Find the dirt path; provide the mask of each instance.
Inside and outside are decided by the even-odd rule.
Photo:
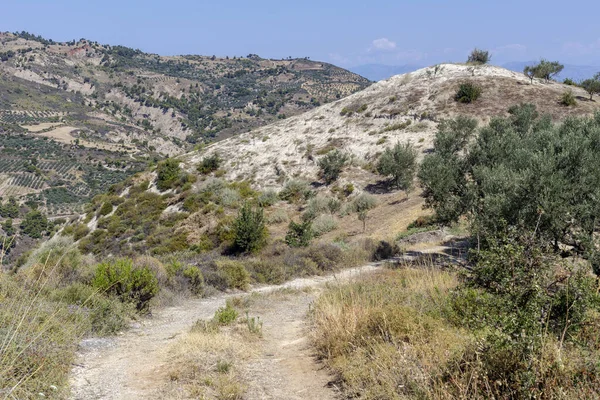
[[[71,377],[72,399],[141,399],[154,398],[161,384],[157,376],[167,365],[169,344],[177,337],[186,332],[197,319],[210,319],[219,307],[224,306],[226,299],[234,295],[224,295],[216,298],[189,300],[178,306],[166,308],[155,314],[153,318],[143,321],[121,336],[109,339],[86,339],[81,344],[81,349]],[[329,380],[327,373],[316,364],[310,355],[302,322],[311,301],[310,295],[299,297],[292,303],[273,304],[274,308],[264,314],[265,334],[264,356],[250,366],[253,382],[247,394],[247,399],[334,399],[334,392],[325,386]],[[281,285],[256,288],[250,292],[268,293],[284,288],[298,289],[318,286],[328,282],[343,281],[378,269],[377,263],[345,270],[334,275],[293,280]]]

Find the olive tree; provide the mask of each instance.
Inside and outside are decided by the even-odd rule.
[[[487,51],[476,48],[469,54],[468,58],[467,63],[472,64],[488,64],[491,59],[491,54]]]
[[[580,86],[586,90],[586,91],[590,96],[590,100],[592,100],[594,94],[600,94],[600,73],[598,73],[593,77],[595,78],[588,79],[581,82]]]
[[[384,176],[390,177],[389,185],[408,192],[412,187],[413,182],[417,166],[417,152],[413,145],[408,142],[404,144],[398,143],[392,148],[386,148],[379,160],[377,166],[378,173]]]

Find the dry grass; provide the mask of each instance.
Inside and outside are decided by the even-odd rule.
[[[249,328],[250,324],[242,316],[234,325],[227,327],[220,326],[210,321],[198,321],[190,331],[170,348],[170,361],[167,373],[170,383],[162,390],[161,398],[168,399],[198,399],[239,400],[243,398],[247,387],[245,380],[245,364],[259,353],[260,335]]]
[[[350,397],[357,396],[367,399],[436,398],[433,382],[443,373],[443,367],[472,342],[472,336],[444,321],[440,316],[449,293],[458,284],[454,274],[429,268],[419,269],[408,268],[396,271],[386,271],[359,282],[329,288],[315,304],[312,320],[314,326],[313,342],[319,354],[338,376],[345,394]]]
[[[53,279],[60,264],[60,260],[55,263],[46,263],[41,265],[36,279],[32,280],[16,278],[0,272],[0,345],[0,397],[5,399],[52,398],[65,398],[68,389],[67,378],[74,358],[77,345],[83,334],[90,330],[89,320],[82,309],[71,307],[62,302],[51,300],[48,294],[49,284]]]

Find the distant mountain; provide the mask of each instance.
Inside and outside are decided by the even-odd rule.
[[[564,64],[564,68],[562,72],[557,76],[557,80],[561,81],[565,79],[565,78],[569,78],[577,82],[586,79],[590,78],[600,71],[600,66],[588,66]],[[537,61],[530,61],[528,62],[510,62],[503,65],[504,68],[517,72],[522,72],[525,66],[529,65],[533,65],[537,63]]]
[[[415,71],[424,67],[423,66],[406,64],[408,65],[397,66],[378,64],[368,64],[349,68],[348,70],[373,81],[378,81],[390,78],[392,76]]]

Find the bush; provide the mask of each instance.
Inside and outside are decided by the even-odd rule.
[[[250,283],[250,276],[248,272],[240,261],[230,260],[219,260],[214,262],[217,270],[225,279],[227,287],[242,290],[247,290]]]
[[[461,103],[471,103],[477,100],[480,96],[482,92],[482,88],[479,86],[471,82],[465,82],[460,85],[458,90],[455,96],[455,100]]]
[[[287,201],[292,203],[296,203],[302,200],[306,200],[312,196],[312,192],[309,185],[306,181],[300,180],[290,180],[285,183],[284,188],[280,191],[279,196],[282,200]]]
[[[98,214],[99,217],[104,216],[105,216],[111,213],[113,209],[113,205],[110,202],[106,201],[108,202],[104,202],[101,208],[99,209]]]
[[[575,106],[577,103],[572,91],[570,90],[564,92],[561,96],[561,98],[560,103],[565,106]]]
[[[491,56],[489,52],[490,51],[486,51],[475,48],[470,54],[468,57],[467,63],[474,64],[486,64],[491,60]]]
[[[262,207],[268,207],[273,205],[277,203],[279,199],[278,193],[275,190],[269,189],[261,193],[260,194],[257,200],[258,205]]]
[[[306,220],[305,222],[297,223],[291,220],[288,226],[288,231],[285,238],[286,243],[291,247],[307,247],[312,239],[314,235],[312,224],[311,220]]]
[[[124,302],[129,302],[133,303],[138,311],[147,311],[149,307],[149,302],[159,291],[158,281],[151,271],[148,267],[134,268],[132,261],[129,259],[120,259],[113,262],[107,262],[100,264],[96,267],[96,272],[92,282],[92,286],[105,293],[119,297]]]
[[[318,165],[320,169],[320,174],[327,184],[330,184],[337,180],[344,167],[347,163],[349,159],[348,155],[343,153],[336,149],[330,152],[318,161]]]
[[[334,230],[337,228],[338,224],[335,218],[330,215],[325,214],[319,216],[313,221],[312,226],[314,234],[317,237]]]
[[[217,170],[220,168],[222,161],[218,153],[215,153],[202,159],[201,163],[197,167],[198,172],[204,174],[208,174]]]
[[[235,308],[234,309],[229,300],[226,301],[226,306],[218,309],[215,313],[214,319],[218,324],[223,325],[228,325],[234,322],[237,318],[239,314]]]
[[[197,267],[193,266],[189,266],[183,270],[182,275],[187,279],[190,289],[192,293],[198,296],[202,295],[204,292],[204,278],[201,272]]]
[[[268,231],[265,225],[264,213],[262,208],[253,209],[249,203],[245,203],[240,210],[234,224],[234,249],[239,252],[254,252],[258,250],[266,244],[266,239],[268,235]]]
[[[174,159],[168,159],[159,163],[157,167],[157,177],[156,184],[157,188],[161,191],[165,191],[174,187],[181,177],[182,172],[178,161]]]
[[[280,284],[284,282],[286,278],[284,267],[277,261],[272,261],[268,259],[259,259],[255,260],[251,260],[248,264],[248,269],[253,279],[259,283],[276,284]]]
[[[350,205],[351,211],[358,213],[363,211],[367,211],[373,209],[377,204],[377,199],[373,196],[367,193],[362,193],[354,199]]]
[[[386,260],[390,259],[400,253],[400,249],[397,244],[393,243],[391,244],[386,241],[380,241],[377,246],[373,252],[373,256],[372,257],[373,261],[377,261]]]
[[[389,184],[407,192],[411,189],[416,171],[417,167],[417,150],[409,143],[403,144],[398,143],[391,149],[387,147],[377,163],[377,169],[378,173],[384,176],[391,176]]]

